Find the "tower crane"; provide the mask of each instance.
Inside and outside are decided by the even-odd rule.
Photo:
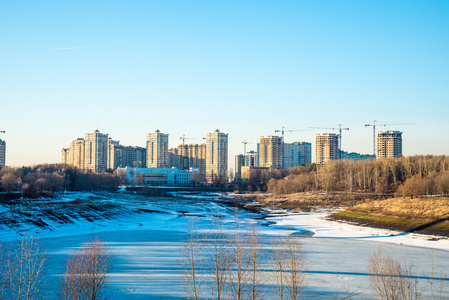
[[[282,168],[284,165],[284,133],[287,132],[305,131],[312,131],[309,129],[291,130],[286,130],[284,126],[281,126],[283,127],[279,130],[275,130],[275,132],[281,132],[282,134],[282,141],[281,139],[282,145],[281,149],[282,155]]]
[[[403,125],[414,125],[417,123],[400,123],[382,124],[376,124],[377,120],[374,120],[372,124],[365,124],[365,127],[369,127],[369,126],[373,127],[373,154],[375,158],[376,156],[376,126],[386,126]]]
[[[338,146],[339,152],[338,155],[340,160],[341,158],[341,153],[342,135],[342,131],[345,130],[349,130],[349,128],[342,128],[342,125],[340,124],[338,124],[338,127],[334,128],[316,127],[311,127],[309,128],[318,129],[326,129],[337,130],[339,131],[338,138]]]
[[[310,129],[294,130],[286,130],[284,126],[283,126],[281,130],[275,130],[275,132],[281,132],[282,134],[282,142],[284,142],[284,133],[287,132],[305,131],[310,131]]]
[[[247,142],[245,139],[242,143],[244,144],[244,156],[247,152],[246,151],[246,145],[249,144],[253,144],[251,142]]]
[[[185,134],[183,134],[183,136],[179,138],[182,140],[182,144],[184,145],[185,144],[185,140],[188,139],[196,139],[194,138],[189,138],[185,137]]]

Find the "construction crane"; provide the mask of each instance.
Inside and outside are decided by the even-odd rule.
[[[185,144],[185,140],[188,139],[196,139],[194,138],[189,138],[185,137],[185,134],[183,134],[183,136],[179,138],[182,140],[182,144],[184,145]]]
[[[280,130],[275,130],[275,132],[281,132],[282,134],[282,142],[284,142],[284,133],[287,132],[305,131],[310,131],[310,129],[294,130],[286,130],[285,127],[281,127],[283,128]]]
[[[339,131],[338,138],[338,150],[339,148],[338,154],[340,160],[341,158],[341,152],[342,146],[341,148],[342,140],[342,131],[345,130],[349,130],[349,128],[342,128],[342,125],[340,124],[339,123],[337,128],[333,128],[317,127],[311,127],[309,128],[318,129],[324,129],[337,130]]]
[[[275,132],[281,132],[282,134],[282,140],[281,138],[282,145],[281,149],[282,157],[282,168],[284,165],[284,133],[287,132],[305,131],[311,131],[310,129],[292,130],[286,130],[284,126],[282,126],[281,130],[275,130]]]
[[[242,143],[244,144],[244,156],[246,153],[246,145],[249,144],[253,144],[249,142],[248,143],[245,139]]]
[[[373,154],[375,158],[376,156],[376,126],[386,126],[403,125],[414,125],[417,123],[400,123],[382,124],[376,124],[377,120],[374,120],[372,124],[365,124],[365,127],[373,126]]]

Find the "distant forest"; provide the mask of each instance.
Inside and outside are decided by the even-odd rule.
[[[388,194],[415,197],[422,195],[432,195],[449,196],[449,156],[412,156],[380,160],[369,159],[356,161],[348,160],[334,160],[328,161],[321,165],[314,164],[294,167],[287,170],[277,169],[262,171],[253,175],[251,179],[246,182],[241,181],[235,184],[235,189],[242,191],[267,191],[275,196],[285,194],[312,191],[339,192],[354,192]],[[113,190],[118,188],[120,184],[126,184],[126,180],[112,173],[90,173],[71,166],[60,164],[42,164],[37,166],[16,168],[10,167],[3,167],[0,171],[3,189],[9,192],[23,192],[29,194],[37,194],[45,192],[107,190]]]
[[[106,190],[112,190],[118,187],[121,179],[116,175],[109,173],[90,173],[83,171],[71,166],[60,164],[43,164],[30,167],[21,167],[17,168],[11,167],[3,167],[0,171],[0,176],[2,180],[2,185],[4,190],[10,192],[23,192],[29,194],[38,194],[44,192],[57,192],[66,190],[71,191]]]
[[[372,159],[355,161],[349,160],[334,160],[328,161],[322,165],[312,166],[299,166],[289,169],[288,175],[281,179],[270,179],[267,183],[267,191],[275,195],[312,191],[321,191],[369,192],[385,194],[395,194],[395,196],[414,197],[421,195],[434,195],[449,196],[449,156],[429,156],[412,156],[379,160]]]

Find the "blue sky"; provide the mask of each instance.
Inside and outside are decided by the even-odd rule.
[[[145,146],[145,134],[157,129],[170,134],[170,146],[178,145],[183,134],[193,139],[188,141],[200,143],[207,132],[212,132],[217,128],[230,134],[230,158],[243,151],[242,140],[249,140],[248,150],[255,149],[259,136],[272,135],[283,126],[289,129],[305,129],[309,127],[336,127],[340,124],[351,129],[343,133],[343,150],[365,153],[372,153],[372,129],[363,127],[365,123],[417,123],[379,128],[403,131],[403,151],[405,155],[424,154],[449,154],[449,120],[449,1],[299,1],[0,1],[0,130],[7,130],[0,138],[7,140],[7,164],[16,166],[59,161],[61,148],[69,146],[71,140],[98,129],[125,145]],[[314,135],[327,130],[286,132],[286,141],[314,141]]]

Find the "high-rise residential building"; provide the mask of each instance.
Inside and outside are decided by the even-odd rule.
[[[383,132],[378,130],[377,135],[377,158],[380,159],[398,157],[402,155],[402,132],[398,131],[387,131]]]
[[[182,170],[188,170],[190,167],[189,145],[187,144],[181,144],[177,146],[179,161],[179,169]]]
[[[245,158],[243,154],[239,154],[235,156],[235,169],[234,171],[236,176],[239,177],[240,177],[241,173],[241,169],[244,165],[245,159],[243,158]]]
[[[198,162],[197,166],[199,169],[199,175],[202,181],[203,180],[204,180],[206,176],[206,169],[207,149],[207,145],[205,144],[199,144],[198,147]]]
[[[147,163],[147,168],[167,168],[169,163],[168,158],[168,134],[161,133],[158,129],[153,134],[149,133],[146,134]]]
[[[61,151],[61,164],[65,164],[69,165],[70,149],[71,148],[63,148]]]
[[[180,159],[178,153],[178,148],[169,148],[168,151],[168,168],[175,168],[180,169],[180,163],[179,165]]]
[[[311,164],[311,143],[305,142],[294,142],[292,143],[284,143],[284,149],[283,168],[286,169],[303,164]]]
[[[228,134],[222,133],[218,129],[213,133],[206,133],[206,179],[208,183],[213,183],[219,181],[227,181],[228,157]]]
[[[61,162],[78,168],[83,170],[87,170],[93,172],[100,172],[109,169],[115,170],[119,167],[135,167],[139,168],[146,167],[146,148],[130,146],[124,146],[120,145],[119,141],[115,141],[108,137],[108,134],[102,134],[97,130],[91,134],[85,134],[85,139],[79,138],[71,142],[70,148],[63,148],[61,152]]]
[[[258,167],[267,167],[282,168],[282,138],[278,136],[269,136],[267,137],[260,137],[260,142],[258,145],[258,150],[259,160]]]
[[[242,173],[242,167],[255,167],[257,164],[257,153],[254,151],[250,151],[245,154],[240,154],[235,156],[235,175],[240,178]]]
[[[246,166],[254,167],[258,166],[258,159],[257,152],[253,151],[250,151],[243,155],[244,159],[243,165]]]
[[[84,164],[85,164],[84,169],[93,172],[100,172],[108,169],[108,149],[109,141],[108,134],[101,133],[96,129],[93,134],[86,133],[84,143],[85,143],[84,148],[85,159]]]
[[[114,170],[118,168],[133,167],[142,168],[146,167],[146,148],[141,147],[129,146],[124,146],[115,141],[110,140],[108,158],[108,169]]]
[[[328,160],[334,160],[338,159],[338,135],[333,133],[325,133],[323,134],[316,134],[316,164],[320,164]]]
[[[71,146],[70,144],[68,159],[69,165],[72,165],[80,169],[84,170],[85,168],[85,140],[81,138],[77,138],[79,139],[72,141]]]
[[[4,167],[6,163],[6,141],[0,139],[0,167]]]

